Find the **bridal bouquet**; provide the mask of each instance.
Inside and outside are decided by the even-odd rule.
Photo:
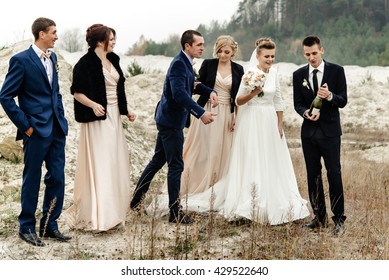
[[[266,80],[266,77],[264,73],[259,73],[255,71],[249,71],[243,75],[242,80],[244,87],[251,92],[252,91],[259,87],[259,85],[262,89],[264,85]],[[264,92],[262,90],[258,95],[258,97],[262,97],[264,94]]]

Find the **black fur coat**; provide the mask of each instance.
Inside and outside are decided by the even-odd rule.
[[[71,94],[78,93],[83,93],[90,99],[102,105],[106,113],[107,108],[107,102],[105,81],[102,68],[102,62],[93,50],[89,49],[87,53],[83,56],[80,59],[74,67],[73,72],[73,79],[71,87]],[[124,75],[120,67],[119,60],[120,60],[119,56],[114,53],[108,53],[107,58],[112,64],[120,75],[117,87],[118,104],[120,113],[122,115],[126,115],[128,114],[124,83],[125,81]],[[74,106],[75,118],[77,122],[87,122],[106,119],[106,114],[104,116],[98,117],[94,114],[93,109],[83,105],[74,98]]]

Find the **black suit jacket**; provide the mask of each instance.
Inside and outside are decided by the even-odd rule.
[[[319,126],[327,137],[336,137],[342,134],[340,119],[339,108],[345,107],[347,103],[347,87],[344,68],[338,65],[324,61],[325,64],[322,82],[321,84],[327,83],[329,91],[332,91],[333,99],[330,101],[324,100],[320,112],[320,117],[318,121],[314,121],[304,118],[301,131],[301,137],[310,137]],[[316,95],[313,91],[311,85],[304,85],[304,79],[309,82],[309,64],[296,70],[293,74],[293,89],[294,107],[297,113],[303,117],[304,112],[309,108]]]
[[[215,83],[216,79],[217,69],[219,60],[215,58],[216,59],[208,59],[204,60],[199,71],[200,76],[199,80],[205,85],[209,87],[214,88]],[[231,100],[231,113],[233,113],[235,108],[235,98],[237,94],[242,77],[244,73],[244,69],[239,63],[231,62],[232,77]],[[208,100],[207,96],[200,96],[197,102],[200,106],[204,107]]]

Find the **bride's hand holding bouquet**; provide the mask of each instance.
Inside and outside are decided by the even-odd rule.
[[[251,71],[249,70],[248,72],[243,75],[242,80],[244,87],[251,92],[256,91],[254,90],[258,91],[257,96],[259,97],[263,97],[264,93],[262,89],[265,83],[266,79],[266,78],[265,74],[261,71],[262,72]]]

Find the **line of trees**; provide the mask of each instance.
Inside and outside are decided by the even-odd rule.
[[[358,65],[363,66],[374,65],[389,66],[389,0],[242,0],[239,4],[236,12],[229,22],[220,23],[214,20],[208,27],[202,24],[197,28],[204,36],[205,40],[208,45],[203,57],[212,57],[212,46],[218,36],[222,34],[231,34],[238,43],[240,52],[237,59],[248,60],[253,50],[256,39],[264,36],[273,38],[277,44],[277,61],[292,62],[298,64],[305,63],[301,53],[301,39],[308,34],[315,34],[321,37],[325,51],[325,58],[343,65]],[[173,56],[180,50],[179,38],[180,34],[170,36],[167,41],[160,43],[143,38],[136,43],[128,50],[127,54],[148,55],[146,54]]]

